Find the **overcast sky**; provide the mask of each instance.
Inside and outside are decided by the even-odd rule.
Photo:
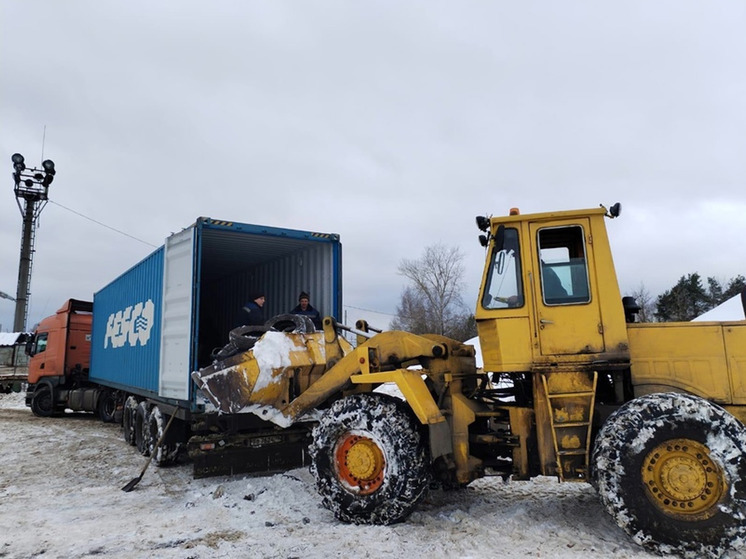
[[[37,234],[28,327],[72,297],[86,299],[199,216],[341,234],[344,251],[344,302],[350,323],[367,309],[385,313],[367,317],[385,327],[394,314],[404,282],[395,269],[402,258],[417,258],[426,246],[437,242],[460,247],[465,255],[466,303],[473,308],[484,257],[473,218],[477,214],[501,215],[517,205],[523,213],[623,203],[623,217],[608,223],[621,289],[627,293],[643,284],[656,296],[690,271],[724,280],[746,271],[746,4],[742,0],[712,1],[401,2],[231,1],[142,2],[4,0],[0,2],[0,167],[5,166],[5,188],[0,182],[0,291],[16,295],[22,219],[13,192],[11,154],[20,151],[33,166],[44,157],[54,159],[58,170]],[[0,323],[4,331],[12,330],[14,303],[0,298]],[[145,242],[122,235],[73,213],[80,213]]]

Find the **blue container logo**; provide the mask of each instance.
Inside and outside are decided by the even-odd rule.
[[[149,299],[145,302],[139,302],[135,305],[116,312],[109,315],[104,340],[104,348],[108,348],[110,343],[113,348],[120,348],[128,344],[132,347],[136,346],[139,341],[140,346],[145,346],[150,339],[151,331],[154,325],[155,307],[153,300]]]

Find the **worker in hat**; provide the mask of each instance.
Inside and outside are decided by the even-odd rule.
[[[320,314],[314,307],[310,305],[310,297],[308,293],[303,290],[300,294],[298,299],[299,303],[295,308],[290,311],[290,314],[295,314],[309,317],[312,321],[316,329],[321,330],[322,326]]]
[[[264,310],[263,308],[266,300],[264,292],[260,290],[256,290],[251,292],[249,301],[241,309],[246,312],[242,314],[240,325],[263,325],[265,322]]]

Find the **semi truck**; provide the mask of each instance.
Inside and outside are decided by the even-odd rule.
[[[638,323],[636,301],[620,294],[605,222],[621,215],[619,204],[610,207],[528,214],[513,210],[501,217],[476,217],[486,262],[475,310],[483,366],[477,367],[474,346],[438,335],[374,330],[363,320],[350,327],[327,315],[320,331],[301,317],[277,317],[261,327],[241,327],[230,330],[230,343],[202,364],[179,368],[182,382],[207,403],[188,418],[174,402],[137,393],[127,396],[122,410],[123,438],[154,454],[156,463],[169,463],[180,446],[186,446],[197,475],[269,471],[288,465],[309,464],[323,504],[341,521],[362,524],[388,524],[405,520],[433,485],[456,490],[483,476],[493,475],[518,481],[541,475],[557,477],[560,481],[592,483],[608,513],[636,542],[657,553],[713,558],[746,544],[746,322]],[[178,429],[161,449],[155,442],[164,434],[164,420],[176,414]],[[95,299],[91,372],[96,368],[95,347],[108,339],[97,339]],[[356,336],[354,345],[341,336],[346,330]],[[396,386],[397,396],[381,391],[382,386]]]
[[[244,414],[231,417],[216,413],[190,380],[190,373],[212,362],[214,349],[225,347],[228,335],[247,315],[242,309],[253,291],[260,290],[266,295],[265,316],[281,315],[296,305],[299,292],[311,293],[313,305],[327,315],[339,318],[342,308],[342,246],[338,234],[296,230],[199,217],[193,224],[168,237],[162,246],[93,295],[93,301],[68,300],[54,315],[40,321],[27,347],[30,356],[26,403],[37,416],[51,416],[67,410],[97,413],[102,420],[123,422],[126,439],[148,455],[154,442],[149,434],[164,430],[160,417],[175,415],[177,419],[154,461],[160,465],[173,462],[189,436],[218,432],[236,437],[245,431],[255,435],[250,444],[242,437],[240,446],[263,458],[237,459],[238,466],[233,471],[248,471],[253,459],[281,470],[304,458],[300,437],[290,430],[278,438],[263,438],[256,434],[256,422]],[[200,462],[207,472],[209,466]]]

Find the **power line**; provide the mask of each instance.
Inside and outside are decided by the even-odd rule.
[[[344,307],[350,308],[367,312],[370,312],[394,317],[398,316],[395,314],[369,309],[359,307],[345,304]]]
[[[127,233],[110,226],[94,219],[81,213],[56,202],[50,199],[49,202],[62,208],[70,212],[86,219],[101,226],[137,241],[144,244],[154,248],[158,248],[158,246],[133,236]]]

